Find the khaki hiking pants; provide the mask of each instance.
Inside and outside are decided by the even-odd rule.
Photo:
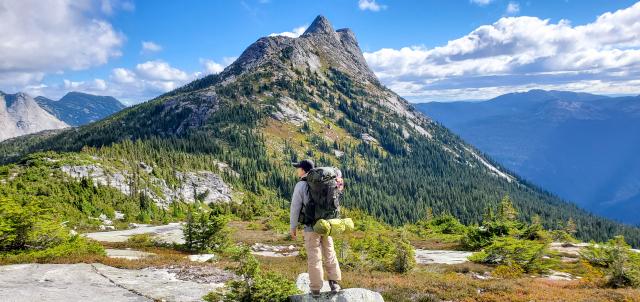
[[[320,290],[323,285],[323,263],[329,280],[337,281],[341,280],[341,272],[337,258],[332,237],[328,236],[322,236],[315,232],[304,231],[304,240],[307,257],[308,270],[311,290]]]

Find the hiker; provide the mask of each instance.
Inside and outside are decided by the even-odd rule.
[[[295,186],[292,198],[290,212],[290,231],[291,237],[294,241],[297,236],[297,226],[299,222],[304,224],[304,243],[307,254],[307,261],[310,284],[311,296],[318,297],[323,284],[323,264],[328,276],[330,288],[332,292],[336,293],[340,291],[340,286],[337,282],[341,280],[341,272],[334,247],[332,236],[323,236],[313,231],[313,226],[316,221],[316,217],[308,217],[314,215],[314,211],[309,211],[315,207],[309,206],[310,202],[315,204],[315,201],[311,201],[311,196],[307,179],[308,174],[315,166],[313,161],[306,159],[292,165],[297,168],[297,176],[300,180]],[[335,188],[339,190],[332,198],[336,198],[341,192],[343,185],[341,172],[337,169],[329,168],[320,168],[323,169],[332,169],[336,177],[333,184]],[[315,211],[320,212],[321,209]]]

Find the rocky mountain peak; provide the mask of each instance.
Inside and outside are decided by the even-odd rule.
[[[68,125],[53,116],[40,107],[32,97],[25,93],[20,92],[15,94],[0,94],[0,141],[13,137],[45,130],[66,128]]]
[[[268,66],[272,69],[279,67],[285,69],[292,65],[298,68],[309,68],[314,71],[324,65],[325,68],[334,68],[353,77],[358,80],[373,83],[378,83],[376,76],[369,68],[363,56],[354,33],[346,28],[335,31],[329,20],[320,14],[300,37],[294,38],[279,36],[272,36],[260,38],[246,49],[236,61],[220,74],[221,78],[225,79],[262,66]]]
[[[331,24],[326,17],[322,16],[323,15],[318,15],[314,20],[311,25],[307,28],[303,35],[322,34],[335,34],[335,32]]]

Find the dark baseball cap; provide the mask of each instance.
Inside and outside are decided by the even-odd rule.
[[[314,162],[308,158],[297,163],[292,163],[293,167],[300,168],[301,168],[306,172],[307,172],[314,168],[315,166]]]

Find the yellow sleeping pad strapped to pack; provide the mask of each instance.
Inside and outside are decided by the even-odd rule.
[[[323,219],[319,219],[315,224],[313,228],[315,232],[321,235],[326,236],[333,236],[352,231],[354,230],[354,224],[352,218],[346,218],[344,219],[331,219],[327,220]]]

